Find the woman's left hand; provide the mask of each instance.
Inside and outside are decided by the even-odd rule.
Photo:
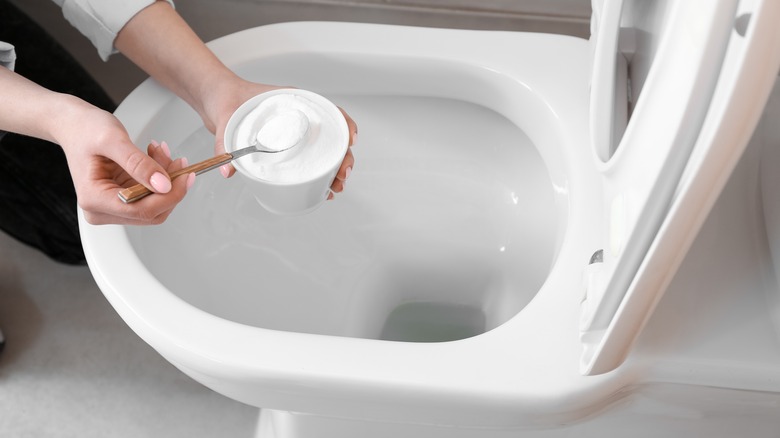
[[[255,83],[236,78],[232,80],[225,80],[214,99],[210,100],[213,104],[213,112],[205,112],[201,114],[206,126],[216,136],[215,147],[215,156],[226,152],[224,141],[224,134],[228,120],[235,110],[246,101],[259,94],[276,89],[289,88]],[[345,183],[351,172],[355,162],[351,148],[356,141],[358,128],[355,122],[343,109],[339,108],[344,116],[348,126],[349,134],[349,147],[335,178],[331,185],[331,189],[333,193],[339,193],[343,191]],[[232,176],[235,172],[235,168],[229,163],[220,168],[222,175],[227,178]],[[334,194],[330,193],[328,199],[332,199]]]

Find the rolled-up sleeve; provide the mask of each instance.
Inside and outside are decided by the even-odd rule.
[[[8,68],[13,71],[15,66],[16,56],[14,46],[6,42],[0,41],[0,67]]]
[[[107,60],[110,55],[117,52],[114,46],[114,40],[121,29],[139,12],[148,6],[156,2],[158,0],[52,0],[62,8],[64,17],[76,28],[89,39],[97,49],[100,56],[103,60]],[[173,0],[164,0],[166,1],[173,6]]]

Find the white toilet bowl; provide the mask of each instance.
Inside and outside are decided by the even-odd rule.
[[[628,180],[641,192],[645,180],[619,174],[643,173],[637,163],[616,165],[617,161],[643,160],[650,167],[656,158],[629,152],[633,143],[647,142],[655,123],[651,104],[627,103],[635,112],[626,131],[627,144],[616,147],[626,123],[611,116],[612,101],[624,105],[630,98],[604,91],[603,81],[594,83],[595,93],[610,96],[590,118],[592,47],[587,40],[555,35],[450,30],[342,23],[289,23],[252,29],[211,42],[212,49],[241,75],[260,82],[291,84],[323,94],[347,110],[361,126],[356,166],[343,195],[306,217],[278,217],[264,211],[238,180],[204,174],[164,226],[144,228],[80,224],[89,265],[103,293],[130,327],[170,362],[201,383],[229,397],[264,409],[257,436],[300,437],[307,436],[517,436],[520,430],[556,437],[580,426],[586,434],[629,430],[639,417],[656,422],[652,405],[635,401],[683,393],[690,401],[712,398],[706,387],[649,385],[653,360],[635,358],[620,366],[663,291],[643,292],[642,285],[667,283],[686,251],[672,258],[653,237],[682,229],[663,220],[696,181],[690,167],[710,157],[696,149],[677,166],[681,182],[670,184],[654,229],[639,233],[646,243],[637,259],[626,263],[616,241],[634,243],[615,223],[630,229],[641,209],[616,207],[617,191]],[[190,108],[152,81],[146,81],[124,101],[116,113],[139,146],[153,139],[168,140],[175,154],[198,160],[210,154],[213,139]],[[685,125],[681,134],[668,142],[693,141],[710,126],[709,101],[718,102],[717,71],[692,91],[667,86],[651,69],[646,86],[693,104],[681,116],[662,123]],[[640,278],[659,256],[664,260],[654,278],[620,291],[626,295],[595,297],[627,263],[635,263],[627,278]],[[706,6],[705,30],[690,37],[733,39],[734,30],[719,31],[714,23],[735,17],[735,8]],[[762,409],[777,402],[780,382],[759,388],[730,386],[750,399]],[[695,46],[683,55],[708,57],[717,65],[732,52]],[[694,16],[683,6],[660,6],[675,27]],[[661,37],[652,51],[668,62],[678,56]],[[620,9],[606,3],[602,23],[621,18]],[[609,37],[602,33],[595,60],[605,56]],[[729,396],[719,408],[730,409],[738,398]],[[762,29],[763,22],[754,16],[749,29]],[[696,233],[695,214],[683,222]],[[619,64],[608,84],[620,83]],[[618,310],[601,311],[612,297]],[[603,261],[587,266],[598,249]],[[750,117],[736,137],[751,131]],[[691,73],[687,79],[698,84],[702,78]],[[591,148],[591,135],[603,147]]]

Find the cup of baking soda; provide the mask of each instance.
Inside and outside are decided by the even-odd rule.
[[[257,95],[242,104],[229,119],[224,136],[225,149],[230,152],[260,143],[269,148],[274,148],[273,144],[296,144],[289,149],[273,153],[252,153],[236,159],[233,164],[239,175],[259,203],[270,212],[282,215],[304,214],[315,210],[327,199],[331,184],[346,154],[349,140],[349,130],[344,116],[334,104],[322,96],[310,91],[299,89],[279,89]]]

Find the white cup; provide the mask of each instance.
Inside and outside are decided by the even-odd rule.
[[[299,89],[279,89],[257,95],[242,104],[233,114],[229,120],[224,135],[224,144],[228,153],[240,148],[237,138],[238,126],[243,119],[262,102],[274,96],[287,94],[305,98],[308,103],[316,106],[317,111],[322,115],[321,124],[326,126],[310,126],[302,142],[288,151],[271,154],[261,152],[247,155],[232,162],[240,176],[259,203],[270,212],[282,215],[292,215],[309,213],[317,208],[327,199],[331,185],[347,152],[349,139],[348,125],[341,111],[329,100],[313,92]],[[283,163],[287,160],[300,158],[301,148],[314,147],[309,141],[316,141],[316,137],[324,128],[336,133],[333,141],[318,145],[318,149],[312,149],[305,151],[309,156],[322,148],[334,148],[327,153],[328,159],[319,163],[315,172],[296,175],[296,179],[283,181],[275,180],[261,174],[246,161],[253,155],[265,155],[254,159],[262,159],[269,163]]]

